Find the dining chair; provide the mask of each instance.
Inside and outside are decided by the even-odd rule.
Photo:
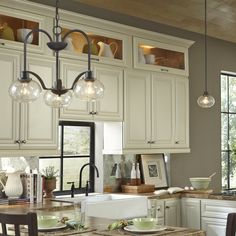
[[[2,229],[0,229],[0,236],[7,236],[11,235],[19,236],[21,235],[20,226],[27,226],[28,228],[28,235],[31,236],[38,236],[38,229],[37,218],[37,214],[33,212],[27,212],[29,213],[20,214],[0,213],[0,223],[2,227]],[[6,226],[15,226],[11,228],[11,229]],[[27,235],[25,233],[25,232],[21,234]]]
[[[229,213],[227,217],[226,232],[226,236],[235,236],[236,228],[236,213]]]

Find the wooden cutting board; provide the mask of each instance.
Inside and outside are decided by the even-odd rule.
[[[155,186],[153,185],[149,185],[144,184],[136,186],[128,185],[122,185],[122,192],[129,193],[147,193],[154,192],[155,190]]]

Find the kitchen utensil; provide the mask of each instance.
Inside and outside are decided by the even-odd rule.
[[[208,178],[212,178],[215,174],[216,176],[216,172],[215,172],[208,177]]]
[[[0,183],[3,187],[3,190],[8,197],[20,197],[23,192],[23,188],[20,176],[21,172],[19,171],[15,171],[17,172],[10,173],[6,173],[7,177],[8,177],[5,186],[1,180],[0,179]]]
[[[195,177],[193,178],[189,178],[190,181],[192,186],[195,188],[193,189],[206,189],[208,188],[211,181],[211,178],[207,177]]]
[[[107,44],[103,42],[99,41],[101,42],[96,43],[100,46],[100,49],[98,55],[99,56],[114,58],[115,55],[118,49],[118,44],[115,42],[114,41],[109,44]],[[115,47],[114,51],[112,51],[112,47],[114,46]]]

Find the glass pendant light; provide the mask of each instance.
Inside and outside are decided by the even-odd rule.
[[[98,80],[92,77],[91,64],[91,44],[90,40],[88,36],[84,31],[77,29],[67,31],[62,38],[62,28],[59,24],[59,19],[58,8],[59,0],[56,0],[55,26],[53,28],[53,37],[51,37],[49,33],[42,29],[34,29],[29,32],[24,39],[24,62],[23,67],[22,76],[10,86],[9,91],[10,96],[15,100],[19,102],[28,102],[35,101],[39,97],[42,90],[41,87],[46,91],[44,98],[46,104],[51,107],[56,108],[60,108],[68,106],[71,103],[74,91],[76,97],[85,100],[94,100],[102,98],[104,91],[104,87],[102,83]],[[27,45],[29,37],[31,37],[33,33],[44,33],[48,37],[49,41],[46,45],[55,53],[56,63],[56,74],[53,88],[47,88],[44,83],[42,79],[39,75],[34,72],[26,70],[27,60]],[[87,70],[79,74],[74,80],[73,84],[70,88],[66,88],[62,85],[62,81],[60,78],[59,52],[67,47],[67,37],[72,33],[78,33],[83,35],[87,43],[88,47],[88,66]],[[37,82],[31,79],[30,75],[37,80]]]
[[[39,84],[36,82],[32,80],[30,81],[22,82],[18,80],[11,85],[9,89],[9,93],[12,98],[18,102],[29,102],[34,101],[39,98],[40,94],[41,94],[42,90]]]
[[[205,0],[205,33],[204,37],[205,51],[205,74],[204,72],[205,78],[205,90],[203,94],[197,100],[198,105],[203,108],[210,108],[215,105],[215,101],[214,97],[209,94],[207,90],[207,0]]]

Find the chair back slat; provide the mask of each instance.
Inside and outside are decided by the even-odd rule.
[[[0,236],[6,236],[10,235],[21,236],[21,232],[20,228],[26,225],[28,228],[28,235],[31,236],[38,236],[37,213],[30,212],[29,213],[21,214],[14,214],[4,213],[0,213],[0,223],[2,226],[2,235],[0,232]],[[9,231],[6,226],[7,225],[9,225],[14,226]],[[10,231],[12,232],[7,232]]]
[[[226,236],[235,236],[236,228],[236,213],[229,213],[227,217],[226,233]]]

